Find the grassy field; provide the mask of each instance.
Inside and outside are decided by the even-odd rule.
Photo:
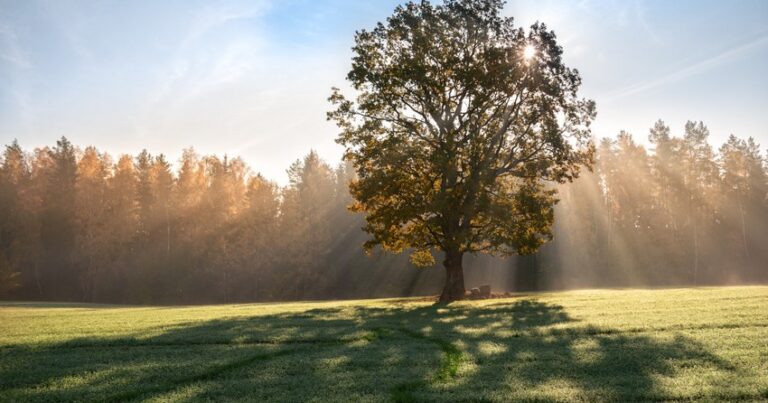
[[[424,300],[388,300],[180,307],[135,307],[92,305],[9,303],[0,304],[0,401],[142,400],[153,401],[251,400],[256,401],[361,401],[658,400],[721,399],[768,400],[768,286],[658,290],[611,290],[532,294],[511,298],[436,306]]]

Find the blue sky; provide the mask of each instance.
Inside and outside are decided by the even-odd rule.
[[[52,144],[63,134],[79,145],[94,145],[113,154],[135,153],[142,148],[177,159],[184,147],[193,146],[201,153],[240,155],[256,171],[285,184],[287,166],[312,148],[334,164],[343,152],[334,142],[336,128],[325,120],[330,86],[344,86],[354,31],[385,19],[399,1],[320,0],[242,1],[144,1],[0,0],[0,142],[5,145],[15,138],[26,148]],[[768,0],[711,1],[701,0],[653,1],[527,0],[508,2],[505,12],[524,27],[539,19],[555,31],[564,48],[566,64],[579,69],[584,81],[581,94],[597,101],[598,115],[594,128],[597,136],[613,135],[623,128],[643,142],[652,123],[661,117],[679,135],[686,120],[703,120],[709,127],[716,147],[730,134],[755,137],[766,149],[768,136]]]

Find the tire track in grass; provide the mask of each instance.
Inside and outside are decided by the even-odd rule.
[[[411,338],[427,341],[439,347],[443,355],[440,366],[432,377],[432,382],[446,382],[456,377],[459,365],[463,360],[463,354],[457,347],[448,341],[404,328],[375,327],[358,337],[346,339],[299,339],[277,340],[255,340],[233,343],[222,342],[162,343],[125,343],[126,339],[103,343],[76,343],[59,346],[57,348],[98,348],[135,347],[204,346],[231,345],[235,346],[262,345],[289,346],[286,350],[271,352],[261,352],[220,364],[213,365],[198,373],[168,380],[156,386],[123,391],[100,399],[105,402],[120,402],[136,400],[170,392],[194,383],[212,380],[229,372],[254,364],[320,347],[344,345],[360,341],[373,341],[387,339],[393,333],[399,332]],[[413,393],[427,386],[431,382],[425,379],[398,384],[390,389],[390,397],[395,402],[411,402],[418,401]]]
[[[106,398],[105,401],[114,402],[119,402],[162,393],[167,393],[193,383],[210,380],[222,375],[227,372],[245,367],[252,364],[307,350],[311,343],[275,343],[273,344],[300,345],[298,347],[272,353],[261,353],[227,363],[213,366],[204,372],[175,380],[163,385],[147,390],[129,391]],[[412,338],[427,341],[439,347],[443,355],[440,366],[431,378],[435,382],[446,382],[455,378],[460,364],[463,360],[463,353],[454,344],[442,339],[404,328],[393,329],[384,327],[377,327],[368,330],[365,334],[357,338],[344,340],[323,340],[315,345],[325,346],[336,345],[343,345],[358,341],[371,341],[386,339],[390,334],[398,331]],[[414,402],[418,400],[413,393],[427,386],[429,382],[424,380],[399,383],[390,389],[390,399],[397,402]]]
[[[186,385],[198,382],[210,380],[224,373],[245,367],[254,363],[263,361],[299,352],[307,349],[307,347],[289,349],[270,353],[261,353],[252,355],[243,359],[235,360],[222,364],[211,366],[204,372],[180,378],[170,381],[166,384],[147,389],[137,390],[131,390],[105,397],[102,401],[107,402],[123,402],[137,399],[141,397],[153,395],[172,391]]]
[[[259,353],[240,359],[217,365],[213,365],[203,372],[169,381],[163,385],[148,389],[128,391],[107,397],[102,401],[109,402],[122,402],[173,391],[187,385],[199,382],[211,380],[227,372],[243,368],[256,363],[308,350],[313,344],[325,346],[349,344],[358,341],[372,341],[381,338],[384,330],[380,328],[375,328],[359,337],[349,339],[335,340],[322,339],[319,343],[311,343],[311,339],[302,340],[302,343],[281,342],[271,343],[278,345],[297,345],[301,346],[271,353]]]
[[[412,338],[428,341],[439,347],[443,354],[443,356],[440,366],[433,376],[433,382],[446,382],[455,378],[457,374],[459,366],[463,360],[463,354],[460,349],[450,342],[440,338],[425,335],[422,333],[404,328],[398,328],[400,332]],[[401,383],[390,389],[390,397],[393,402],[415,402],[419,401],[413,393],[427,386],[429,382],[424,380]]]

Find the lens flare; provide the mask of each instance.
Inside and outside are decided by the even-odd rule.
[[[536,54],[537,53],[536,48],[532,45],[526,45],[523,51],[523,58],[527,61],[531,60]]]

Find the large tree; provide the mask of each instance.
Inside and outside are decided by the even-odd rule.
[[[351,186],[356,209],[367,213],[366,231],[373,235],[366,247],[380,246],[394,252],[412,247],[412,262],[422,265],[433,265],[432,250],[444,251],[447,280],[440,298],[445,302],[464,297],[462,257],[467,253],[485,252],[497,255],[530,254],[551,237],[555,196],[547,182],[564,182],[577,176],[581,166],[591,164],[593,151],[589,126],[595,115],[594,103],[576,95],[581,82],[578,72],[565,66],[554,33],[538,22],[526,30],[514,27],[512,17],[502,17],[503,0],[448,0],[440,6],[426,1],[398,6],[391,17],[373,29],[356,32],[352,68],[347,77],[357,94],[356,102],[347,99],[335,88],[330,100],[336,108],[328,115],[342,130],[337,141],[346,147],[346,158],[353,162],[358,178]]]

